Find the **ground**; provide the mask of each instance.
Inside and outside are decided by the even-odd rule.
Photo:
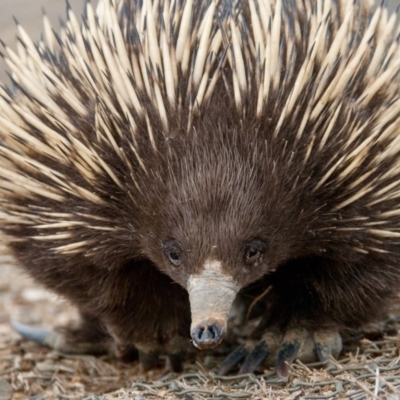
[[[63,355],[19,338],[9,325],[10,317],[22,322],[47,328],[70,323],[76,318],[75,310],[64,301],[45,291],[20,271],[9,256],[1,256],[0,261],[0,400],[32,399],[36,400],[55,399],[132,399],[136,400],[151,399],[182,399],[186,400],[213,399],[309,399],[349,398],[356,400],[374,398],[400,400],[400,300],[384,323],[369,327],[363,335],[346,343],[344,351],[338,361],[333,360],[328,368],[295,363],[290,378],[286,381],[279,380],[273,370],[267,369],[256,375],[220,377],[215,374],[218,364],[223,360],[223,355],[198,354],[195,360],[187,363],[183,375],[172,374],[162,368],[145,374],[141,373],[138,363],[124,364],[110,357],[76,356]]]

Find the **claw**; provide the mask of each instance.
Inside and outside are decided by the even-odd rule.
[[[68,340],[68,336],[61,332],[49,331],[23,324],[12,320],[10,323],[14,330],[21,335],[24,339],[32,341],[44,346],[46,346],[54,350],[67,354],[101,354],[109,352],[109,345],[107,341],[95,341],[97,340],[79,342]]]
[[[328,331],[318,331],[314,333],[315,347],[317,357],[321,361],[326,361],[332,356],[337,357],[342,349],[342,343],[341,338],[338,332],[334,330],[332,331],[326,330]]]
[[[300,344],[297,340],[293,342],[283,342],[280,347],[277,358],[276,370],[279,377],[284,378],[288,376],[289,372],[289,366],[295,359],[300,348]]]
[[[251,353],[247,356],[240,369],[238,374],[244,374],[251,373],[267,358],[270,353],[270,349],[265,341],[261,341],[261,342],[257,344]]]
[[[303,362],[314,362],[317,358],[321,361],[329,360],[332,356],[337,357],[340,353],[342,346],[341,337],[337,328],[333,327],[321,327],[316,330],[312,330],[301,320],[294,319],[283,329],[278,326],[263,327],[265,330],[261,337],[261,339],[255,347],[250,343],[238,347],[227,357],[218,372],[220,376],[228,373],[239,363],[244,359],[238,374],[253,373],[262,362],[269,366],[276,360],[276,369],[277,375],[281,378],[286,378],[289,374],[291,362],[292,364],[297,358]]]
[[[65,343],[64,338],[60,335],[52,331],[49,331],[27,325],[18,322],[14,320],[11,320],[10,323],[14,330],[21,335],[24,339],[36,342],[36,343],[52,348],[56,350],[61,350],[65,347]]]
[[[325,346],[324,344],[320,343],[316,343],[315,345],[315,349],[317,357],[319,361],[324,362],[328,360],[332,354],[332,350],[330,346]]]
[[[184,358],[182,354],[173,354],[168,356],[169,363],[171,371],[178,373],[182,372],[183,370],[183,360]]]
[[[141,367],[144,372],[148,371],[157,367],[159,362],[159,354],[155,352],[146,353],[142,351],[139,351],[139,358]]]
[[[249,352],[244,345],[239,345],[241,346],[237,347],[234,351],[229,354],[227,358],[226,358],[218,371],[218,375],[225,375],[228,373],[249,354]]]
[[[114,352],[116,357],[125,363],[130,363],[138,359],[138,350],[132,346],[130,345],[116,345],[115,350]]]

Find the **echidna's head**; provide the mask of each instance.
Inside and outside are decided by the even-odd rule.
[[[158,217],[154,218],[151,235],[153,239],[148,242],[148,255],[160,269],[188,290],[192,315],[191,335],[196,346],[203,349],[217,345],[226,334],[228,313],[238,291],[275,268],[283,260],[287,259],[291,251],[290,244],[295,231],[288,224],[294,219],[289,215],[295,212],[290,206],[293,201],[286,201],[288,206],[278,207],[289,196],[281,179],[272,173],[273,164],[267,155],[268,151],[264,141],[255,137],[253,141],[244,140],[249,133],[229,135],[229,144],[221,128],[192,135],[192,141],[186,137],[181,152],[179,140],[171,144],[172,156],[169,162],[169,171],[165,179],[167,188],[163,206]]]

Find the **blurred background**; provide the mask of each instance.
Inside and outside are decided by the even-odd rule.
[[[13,17],[15,16],[28,33],[35,41],[39,39],[42,28],[41,25],[42,10],[45,9],[46,13],[49,17],[54,28],[58,28],[59,24],[59,18],[65,19],[66,4],[65,0],[0,0],[0,39],[9,45],[13,47],[15,42],[15,35],[16,31]],[[85,0],[69,0],[72,8],[78,16],[82,13]],[[4,62],[0,59],[0,81],[3,82],[6,78]],[[400,2],[400,0],[387,0],[389,10],[394,10]],[[378,5],[381,0],[375,0]],[[92,0],[94,4],[97,0]]]

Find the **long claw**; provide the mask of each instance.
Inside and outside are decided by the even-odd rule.
[[[247,356],[240,369],[239,374],[251,373],[267,358],[270,353],[270,349],[265,341],[261,341],[261,342],[257,344],[251,353]]]
[[[283,329],[277,325],[273,326],[267,327],[261,337],[261,339],[255,347],[249,342],[245,345],[240,346],[226,358],[219,371],[220,376],[226,374],[240,362],[244,358],[245,358],[238,373],[243,374],[252,373],[256,370],[258,366],[266,360],[266,365],[270,366],[271,361],[276,360],[276,371],[279,378],[286,378],[289,374],[292,364],[297,358],[303,362],[314,362],[317,358],[321,361],[328,361],[332,356],[336,358],[340,353],[342,349],[342,341],[338,328],[334,326],[330,327],[325,326],[312,330],[301,320],[293,319],[290,324],[286,325]]]
[[[138,359],[139,355],[138,350],[131,345],[117,345],[115,348],[114,352],[117,358],[121,360],[122,362],[126,363],[130,363]]]
[[[332,354],[332,351],[331,346],[327,346],[321,343],[316,343],[315,346],[316,355],[317,355],[319,361],[324,362],[328,360]]]
[[[12,320],[10,323],[14,330],[21,335],[24,339],[32,341],[62,353],[71,354],[101,354],[109,352],[109,345],[107,341],[86,341],[82,342],[78,341],[70,341],[71,337],[61,332],[49,331],[23,324]]]
[[[283,342],[280,347],[277,358],[276,370],[279,377],[284,378],[288,376],[289,372],[289,366],[295,359],[300,348],[300,343],[296,341],[292,342]]]
[[[139,351],[139,358],[141,367],[144,372],[148,371],[157,367],[159,361],[159,357],[158,353],[153,352],[149,353],[146,353],[142,351]]]
[[[173,354],[168,356],[170,368],[173,372],[179,373],[183,371],[183,360],[184,358],[182,354]]]
[[[328,330],[324,331],[318,331],[314,333],[315,347],[317,357],[320,361],[324,361],[328,360],[332,356],[337,357],[340,353],[342,349],[342,343],[341,338],[338,332],[334,330]]]
[[[226,358],[218,371],[218,375],[225,375],[228,373],[239,363],[249,354],[249,352],[244,345],[241,345],[234,350],[234,351],[229,354],[227,358]]]
[[[54,332],[45,330],[20,323],[14,320],[11,320],[10,323],[14,330],[21,335],[24,339],[28,340],[33,341],[41,345],[47,346],[56,349],[60,347],[56,345],[61,341],[58,335]]]

